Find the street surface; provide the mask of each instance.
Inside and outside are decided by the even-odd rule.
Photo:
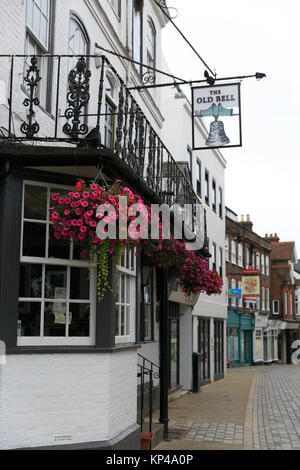
[[[163,442],[158,445],[155,450],[191,450],[202,449],[215,450],[219,449],[254,450],[265,450],[269,449],[280,450],[300,450],[300,366],[272,365],[259,367],[245,367],[230,369],[225,379],[203,387],[199,394],[189,394],[175,401],[170,403],[169,414],[170,442]]]

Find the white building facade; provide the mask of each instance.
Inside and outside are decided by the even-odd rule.
[[[128,98],[124,87],[142,86],[142,75],[149,70],[127,61],[128,57],[152,67],[161,68],[161,30],[166,24],[164,16],[154,2],[109,0],[12,0],[1,10],[0,27],[0,117],[1,139],[1,169],[0,206],[3,223],[0,228],[1,251],[0,282],[0,340],[6,346],[7,360],[1,371],[0,449],[29,448],[54,448],[139,449],[140,428],[137,422],[137,353],[142,342],[142,352],[158,362],[157,333],[158,323],[155,313],[154,287],[149,288],[143,319],[139,314],[141,269],[134,257],[125,257],[111,268],[111,280],[119,279],[119,285],[127,285],[126,299],[116,300],[117,294],[114,289],[99,305],[96,296],[96,266],[92,267],[90,276],[85,276],[91,265],[81,259],[71,244],[64,253],[49,237],[48,211],[53,191],[70,190],[78,179],[92,181],[99,173],[99,167],[103,168],[103,174],[112,181],[119,173],[111,173],[111,162],[105,168],[105,153],[122,141],[121,131],[125,125],[120,108],[121,98]],[[96,129],[96,141],[101,136],[101,144],[87,150],[67,141],[70,136],[62,129],[69,119],[65,112],[68,106],[69,72],[75,68],[79,57],[85,57],[84,71],[89,70],[89,104],[79,125],[86,125],[89,132]],[[139,107],[140,120],[135,129],[146,119],[158,138],[163,122],[159,90],[140,92],[133,90],[131,94]],[[35,95],[40,101],[33,103],[33,120],[29,122],[29,107],[23,104],[30,97],[26,88],[26,71],[32,65],[38,67],[42,80],[38,81]],[[36,154],[15,172],[5,150],[11,143],[19,146],[19,152]],[[116,54],[107,53],[108,60],[104,62],[97,44]],[[52,286],[60,287],[60,313],[57,307],[57,297]],[[73,318],[78,320],[76,327],[64,320],[72,312]],[[101,89],[102,93],[101,121],[97,123]],[[55,316],[55,327],[48,322],[48,313]],[[38,58],[34,65],[27,56]],[[155,194],[149,183],[148,194]],[[14,152],[14,162],[18,160],[18,152]],[[33,142],[39,132],[40,141]],[[30,127],[21,128],[24,121]],[[41,161],[48,157],[47,164]]]
[[[192,142],[192,112],[190,102],[179,87],[163,91],[163,113],[166,120],[163,129],[163,135],[167,146],[176,157],[180,163],[188,168],[193,187],[206,211],[208,249],[211,256],[209,260],[209,268],[217,271],[224,281],[226,277],[225,248],[225,174],[226,162],[219,150],[212,149],[193,151]],[[185,390],[197,389],[197,385],[205,384],[224,377],[226,373],[226,334],[227,300],[224,283],[221,295],[213,295],[201,294],[195,305],[180,305],[180,383]],[[208,134],[206,129],[200,119],[195,123],[195,132],[198,133],[197,141],[204,145]]]

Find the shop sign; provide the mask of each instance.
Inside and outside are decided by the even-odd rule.
[[[240,95],[240,83],[227,84],[192,88],[192,100],[193,132],[193,150],[201,150],[211,148],[238,147],[242,146],[241,116]],[[196,130],[198,120],[201,119],[209,133],[208,137],[203,139],[202,133]]]
[[[255,328],[267,328],[268,324],[268,317],[266,316],[261,316],[257,314],[255,317]]]
[[[231,298],[241,298],[242,296],[242,290],[240,289],[229,289],[229,295],[227,295]]]
[[[256,302],[256,301],[260,296],[260,280],[259,276],[255,275],[244,275],[242,279],[242,294],[244,298],[245,301],[250,302]]]

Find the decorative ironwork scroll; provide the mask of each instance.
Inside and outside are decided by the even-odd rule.
[[[68,107],[65,112],[65,116],[68,122],[63,125],[63,132],[76,140],[81,135],[85,135],[88,131],[88,127],[85,122],[81,122],[80,118],[82,117],[82,110],[87,107],[90,97],[89,88],[89,84],[91,73],[87,68],[87,65],[84,57],[81,57],[77,63],[75,68],[69,73],[69,91],[67,94]]]
[[[26,134],[27,139],[32,137],[39,132],[40,128],[38,122],[34,119],[35,115],[34,106],[39,106],[40,102],[38,97],[36,96],[36,92],[38,84],[41,79],[37,65],[38,61],[36,57],[32,57],[30,60],[30,65],[26,72],[24,80],[29,91],[29,97],[24,99],[23,104],[24,106],[29,108],[28,117],[28,122],[23,122],[20,129],[23,134]]]
[[[142,78],[142,80],[143,84],[147,85],[148,84],[155,84],[156,80],[156,76],[154,71],[150,70],[149,70],[143,74],[141,78]]]

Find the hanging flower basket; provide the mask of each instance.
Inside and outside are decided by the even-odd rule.
[[[148,216],[148,209],[139,195],[135,194],[127,187],[121,185],[118,179],[112,186],[100,186],[96,184],[87,185],[83,182],[77,182],[75,190],[64,194],[58,193],[51,196],[54,206],[50,208],[50,219],[53,223],[53,234],[56,239],[71,239],[75,245],[79,245],[81,249],[81,256],[85,258],[89,257],[91,264],[97,256],[97,283],[98,301],[103,300],[105,292],[108,288],[109,256],[114,254],[119,257],[126,247],[130,249],[140,246],[142,229],[135,239],[127,235],[124,239],[122,228],[129,227],[136,217],[128,215],[131,207],[135,204],[140,205],[146,212],[144,216]],[[99,235],[98,226],[101,221],[103,228]],[[112,234],[107,232],[114,227]],[[98,211],[100,205],[102,210]],[[122,223],[118,224],[120,218]]]
[[[128,187],[121,185],[121,181],[117,180],[114,184],[101,186],[96,184],[76,183],[75,190],[67,193],[57,193],[52,195],[53,207],[50,208],[50,220],[53,224],[53,236],[58,240],[72,240],[75,245],[79,245],[82,258],[89,258],[90,264],[97,258],[97,284],[98,302],[102,301],[106,290],[110,288],[108,283],[109,269],[109,260],[111,255],[120,256],[125,250],[134,248],[142,250],[144,264],[166,269],[170,278],[178,279],[184,292],[187,296],[200,292],[205,292],[209,295],[214,294],[220,294],[223,282],[218,274],[209,270],[207,261],[186,248],[186,244],[177,240],[164,238],[162,223],[155,214],[159,228],[159,240],[148,238],[153,216],[152,210],[142,199],[138,194],[134,194]],[[139,215],[143,216],[147,224],[137,224],[136,210],[139,206]]]

